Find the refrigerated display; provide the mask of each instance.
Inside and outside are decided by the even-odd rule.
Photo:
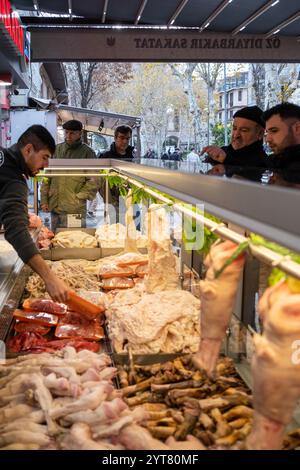
[[[204,258],[205,254],[201,248],[187,250],[182,235],[184,227],[184,217],[198,222],[199,226],[204,227],[213,235],[212,239],[219,237],[240,246],[244,245],[248,253],[245,262],[244,270],[238,285],[231,323],[228,327],[221,348],[223,354],[234,361],[234,367],[244,383],[245,390],[250,390],[252,377],[249,366],[253,351],[253,334],[262,332],[262,325],[257,312],[258,299],[267,286],[267,278],[275,266],[288,276],[300,279],[300,266],[290,254],[300,251],[300,224],[298,218],[293,219],[290,214],[296,214],[299,206],[300,196],[297,190],[284,187],[271,187],[247,181],[176,172],[164,169],[110,160],[86,162],[54,160],[43,176],[50,177],[57,177],[61,174],[82,174],[97,178],[106,178],[106,194],[108,190],[107,172],[117,174],[125,181],[153,198],[174,215],[179,213],[176,230],[171,231],[169,244],[178,264],[178,283],[186,292],[185,304],[189,304],[188,294],[196,301],[199,296],[199,283],[205,276]],[[1,340],[11,339],[13,322],[12,311],[19,306],[24,294],[24,288],[29,276],[29,270],[17,259],[11,268],[15,274],[10,283],[11,290],[7,289],[2,293],[1,316],[6,320],[1,330]],[[184,346],[174,351],[159,349],[138,349],[135,344],[130,348],[126,342],[114,349],[113,341],[108,341],[110,347],[106,349],[117,363],[124,364],[134,351],[134,361],[142,366],[143,361],[163,364],[165,353],[182,353],[188,351]],[[72,264],[81,263],[82,272],[93,274],[107,271],[99,244],[99,258],[91,260],[61,260],[60,270],[71,273]],[[128,283],[127,287],[134,287],[131,299],[127,300],[125,294],[108,294],[113,296],[111,314],[120,309],[122,302],[129,305],[134,296],[141,298],[138,285],[134,281],[140,277],[135,270],[125,277],[119,273],[116,277]],[[285,247],[286,251],[280,252],[276,251],[276,245],[257,243],[253,233],[258,235],[269,241]],[[97,275],[92,290],[100,290],[103,282],[111,282],[111,277],[103,276],[97,286]],[[299,426],[299,412],[297,409],[289,428],[293,429]],[[160,437],[159,430],[155,429],[151,436]],[[156,302],[166,302],[165,298],[157,296]],[[174,310],[180,303],[174,295]],[[215,422],[221,419],[219,410],[214,418]],[[168,301],[168,310],[172,309],[172,297]],[[237,439],[229,439],[232,445],[239,438],[236,434]],[[140,314],[148,307],[141,305]],[[222,436],[218,436],[220,440],[219,445],[223,445]],[[117,273],[120,268],[120,259],[117,263]],[[84,247],[79,255],[84,257]],[[120,367],[120,376],[125,375]],[[111,254],[115,256],[115,245]],[[116,269],[115,259],[113,259],[114,269]],[[126,291],[130,299],[130,289]],[[176,333],[171,327],[171,335]],[[168,436],[165,430],[164,439]],[[120,282],[115,285],[120,288]],[[88,286],[82,286],[88,291]]]

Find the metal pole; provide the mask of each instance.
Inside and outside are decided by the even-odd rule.
[[[109,188],[108,179],[106,179],[105,184],[105,200],[104,205],[105,203],[104,212],[104,219],[106,224],[109,223],[108,217],[109,215]]]
[[[228,145],[228,138],[227,127],[228,123],[227,108],[227,86],[226,67],[226,63],[224,63],[224,137],[225,145]]]
[[[210,63],[208,63],[208,78],[207,82],[208,90],[208,103],[207,120],[207,145],[211,144],[210,143]]]
[[[141,147],[140,130],[140,126],[137,126],[137,153],[136,157],[140,159],[141,157]]]
[[[37,214],[38,214],[38,180],[35,176],[33,179],[34,197],[34,213]]]

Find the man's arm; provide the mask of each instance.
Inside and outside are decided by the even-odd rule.
[[[62,302],[67,300],[69,289],[50,269],[46,262],[42,258],[28,230],[29,221],[28,216],[27,197],[28,191],[25,183],[19,182],[12,182],[5,190],[5,194],[1,194],[0,208],[1,216],[1,221],[4,226],[6,240],[14,247],[22,261],[27,264],[43,278],[46,288],[53,300]]]
[[[226,157],[226,151],[221,148],[217,146],[207,146],[202,149],[201,154],[202,156],[204,153],[208,154],[209,157],[215,161],[222,163],[225,161]]]
[[[50,268],[44,260],[40,254],[36,254],[29,259],[27,263],[43,280],[47,291],[53,300],[59,302],[63,302],[67,301],[69,296],[68,294],[70,290],[66,284],[56,276],[56,275]]]
[[[86,178],[85,181],[76,196],[79,200],[92,200],[95,198],[97,191],[97,183],[91,178]]]

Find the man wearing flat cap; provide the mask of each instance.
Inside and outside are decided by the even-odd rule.
[[[233,121],[231,139],[231,144],[223,147],[213,146],[208,146],[203,148],[201,154],[206,153],[212,162],[216,162],[234,166],[243,166],[264,168],[268,166],[267,161],[268,157],[264,150],[263,143],[263,139],[265,124],[263,118],[263,111],[257,106],[243,107],[235,113],[233,117]]]
[[[45,212],[51,212],[51,225],[53,230],[59,227],[66,227],[71,226],[71,216],[77,215],[81,226],[85,228],[86,222],[86,208],[87,200],[94,200],[97,190],[97,185],[91,178],[73,175],[71,176],[61,176],[44,179],[41,189],[41,209]],[[96,158],[95,152],[86,143],[82,142],[82,123],[77,120],[69,120],[62,125],[65,132],[65,142],[57,145],[55,151],[54,158],[63,159],[79,159]]]

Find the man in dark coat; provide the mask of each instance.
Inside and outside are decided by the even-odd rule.
[[[132,135],[132,130],[128,125],[118,126],[115,130],[114,137],[114,141],[111,145],[110,150],[105,152],[101,156],[101,158],[126,159],[126,161],[131,161],[134,157],[133,152],[134,146],[129,145]]]
[[[0,149],[0,225],[4,226],[6,240],[12,245],[24,263],[28,264],[44,281],[46,289],[54,301],[63,302],[67,300],[69,289],[62,280],[59,279],[46,263],[40,254],[29,232],[29,228],[28,205],[27,206],[28,195],[27,178],[34,176],[41,170],[48,166],[48,160],[53,154],[55,150],[55,141],[47,129],[39,125],[33,125],[26,130],[20,137],[17,144],[8,149]]]
[[[208,146],[203,148],[201,154],[207,153],[210,163],[223,163],[227,165],[237,166],[268,167],[268,158],[263,146],[263,139],[265,123],[264,123],[262,110],[256,106],[249,107],[245,107],[236,112],[233,117],[233,122],[231,140],[231,144],[223,147],[213,146]]]
[[[132,136],[132,129],[126,125],[116,127],[114,135],[114,141],[111,145],[110,150],[105,152],[101,156],[101,158],[121,159],[127,161],[132,161],[134,157],[133,152],[134,147],[129,144],[130,140]],[[120,195],[119,189],[116,187],[112,187],[114,188],[109,188],[108,197],[108,203],[115,208],[113,212],[111,206],[110,209],[111,213],[110,216],[111,220],[118,223],[120,221],[125,210],[124,202]],[[104,180],[102,180],[102,183],[99,189],[99,192],[105,201],[105,193]]]
[[[263,114],[266,122],[266,141],[273,152],[271,156],[271,168],[287,171],[300,173],[300,106],[295,104],[286,102],[273,107],[269,109]]]

